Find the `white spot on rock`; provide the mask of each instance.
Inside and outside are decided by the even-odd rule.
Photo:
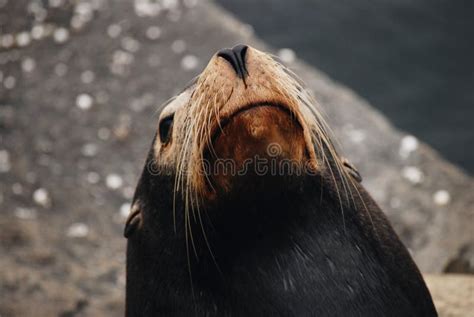
[[[133,187],[129,186],[123,188],[122,193],[124,198],[128,200],[133,198],[134,193],[135,189]]]
[[[133,55],[127,52],[120,50],[118,50],[114,52],[113,57],[113,63],[123,65],[131,64],[133,61]]]
[[[186,7],[188,8],[192,8],[196,6],[198,2],[198,0],[184,0],[183,2]]]
[[[117,38],[119,36],[122,31],[122,29],[120,25],[116,24],[112,24],[108,26],[107,30],[107,34],[112,38]]]
[[[86,224],[77,222],[73,224],[68,228],[66,233],[68,237],[75,238],[82,238],[86,237],[89,233],[89,228]]]
[[[5,88],[10,90],[14,88],[16,85],[16,78],[12,76],[8,76],[4,79],[3,83]]]
[[[96,144],[92,143],[87,143],[82,147],[81,152],[84,156],[89,157],[93,157],[97,155],[98,151],[98,147]]]
[[[121,45],[123,49],[132,53],[134,53],[138,51],[140,47],[140,43],[136,40],[130,37],[124,37],[121,41]]]
[[[88,182],[91,184],[97,184],[100,180],[100,175],[98,173],[94,172],[89,172],[86,177]]]
[[[414,184],[419,184],[423,182],[424,176],[423,172],[417,167],[413,166],[408,166],[403,168],[402,172],[402,176],[409,181]]]
[[[278,55],[282,62],[287,63],[292,63],[295,61],[296,57],[296,56],[295,52],[291,49],[287,48],[283,48],[278,51]]]
[[[14,183],[12,186],[12,191],[15,195],[19,195],[23,194],[23,186],[19,183]]]
[[[449,192],[445,190],[437,190],[433,195],[433,200],[435,204],[440,206],[444,206],[450,203],[451,199],[451,196]]]
[[[35,69],[36,65],[36,63],[34,59],[28,57],[22,60],[21,66],[23,71],[28,73],[33,71]]]
[[[49,0],[48,2],[50,7],[57,8],[63,5],[64,0]]]
[[[24,47],[30,44],[31,40],[31,37],[29,33],[27,32],[21,32],[17,34],[16,39],[17,45],[21,47]]]
[[[87,16],[75,15],[71,18],[70,24],[73,29],[78,30],[82,29],[89,20],[91,18]]]
[[[117,174],[108,174],[106,178],[106,186],[109,188],[114,190],[120,188],[123,184],[123,180],[121,176]]]
[[[185,55],[181,61],[181,66],[183,69],[188,71],[196,69],[199,63],[199,61],[197,57],[193,55]]]
[[[399,155],[404,159],[407,159],[410,155],[410,154],[418,149],[419,143],[417,138],[411,135],[407,135],[401,139],[399,151]]]
[[[110,69],[112,73],[119,75],[121,75],[125,74],[128,68],[126,67],[129,65],[134,61],[134,56],[130,53],[122,50],[118,50],[114,52],[112,59],[112,64],[110,65]]]
[[[35,203],[42,207],[47,208],[51,206],[51,200],[50,196],[48,192],[45,188],[37,188],[33,193],[33,199]]]
[[[93,98],[89,95],[84,93],[79,95],[76,98],[76,106],[82,110],[87,110],[91,108],[93,103]]]
[[[31,30],[31,35],[33,39],[38,40],[42,39],[45,35],[45,29],[43,25],[41,24],[40,24],[33,26],[33,28]]]
[[[161,5],[161,1],[151,0],[135,0],[134,3],[134,8],[136,15],[141,17],[152,16],[150,17],[156,16],[160,13],[162,8]]]
[[[11,164],[9,152],[6,150],[0,150],[0,173],[4,173],[9,172],[11,168]]]
[[[15,40],[14,36],[10,34],[5,34],[1,36],[1,43],[2,47],[7,48],[9,48],[14,44]]]
[[[14,215],[18,218],[24,220],[33,220],[37,218],[37,214],[36,210],[31,208],[17,207],[14,212]]]
[[[89,84],[93,82],[95,78],[95,74],[91,71],[89,70],[87,70],[81,73],[81,81],[85,84]]]
[[[125,203],[121,205],[120,210],[119,212],[122,219],[127,219],[128,215],[129,216],[131,208],[131,204],[129,203]]]
[[[179,54],[183,53],[186,49],[186,42],[182,40],[176,40],[172,43],[171,47],[172,51],[177,54]]]
[[[366,138],[366,133],[362,130],[354,129],[349,132],[349,136],[351,140],[355,143],[359,143],[363,142]]]
[[[69,38],[69,30],[61,27],[56,29],[53,34],[53,38],[56,43],[65,43]]]
[[[80,2],[75,6],[74,15],[71,20],[71,26],[76,29],[80,29],[93,18],[93,8],[91,3],[87,2]]]
[[[150,26],[146,31],[146,37],[151,40],[156,40],[160,38],[161,37],[162,31],[160,27],[156,26]]]

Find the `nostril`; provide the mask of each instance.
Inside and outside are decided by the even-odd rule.
[[[228,61],[234,69],[235,70],[237,71],[238,66],[238,62],[234,53],[231,49],[226,48],[221,50],[217,53],[217,56],[221,57]]]
[[[239,62],[239,63],[242,67],[243,73],[244,71],[244,76],[248,74],[246,67],[246,55],[248,48],[248,46],[246,45],[240,44],[233,47],[232,50],[236,56]]]
[[[245,63],[245,59],[248,46],[244,45],[238,45],[230,49],[226,48],[221,50],[217,53],[217,56],[221,57],[228,61],[231,65],[237,74],[241,79],[245,79],[248,74]]]
[[[240,44],[233,47],[232,50],[236,55],[240,57],[242,61],[245,61],[245,57],[247,52],[248,46],[246,45]]]

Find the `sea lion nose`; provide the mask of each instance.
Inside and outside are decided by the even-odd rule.
[[[244,79],[249,74],[246,68],[245,57],[249,46],[240,44],[235,46],[231,49],[227,48],[219,50],[217,56],[221,57],[228,61],[231,65],[235,71],[239,78]]]

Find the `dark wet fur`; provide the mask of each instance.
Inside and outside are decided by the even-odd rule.
[[[187,259],[182,201],[178,199],[176,213],[176,233],[173,222],[173,197],[174,175],[153,176],[146,167],[138,184],[135,198],[140,200],[143,219],[142,227],[129,236],[127,256],[127,291],[126,306],[127,316],[437,316],[431,297],[415,264],[379,208],[360,185],[355,181],[370,213],[370,218],[359,198],[343,200],[344,220],[332,178],[328,175],[287,178],[283,181],[292,186],[286,189],[274,185],[282,182],[271,177],[258,181],[266,190],[239,196],[239,190],[201,211],[201,216],[215,260],[211,255],[203,237],[198,215],[191,219],[197,257],[189,243],[190,268]]]

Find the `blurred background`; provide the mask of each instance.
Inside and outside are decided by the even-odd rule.
[[[364,179],[363,183],[385,212],[427,279],[442,316],[466,316],[473,311],[474,231],[473,132],[471,122],[474,111],[473,78],[473,6],[470,1],[378,0],[350,1],[300,0],[290,1],[200,0],[0,0],[0,316],[123,316],[125,277],[125,241],[122,232],[136,184],[157,125],[156,109],[203,69],[217,49],[245,43],[274,54],[301,77],[318,101],[340,145],[340,152],[358,167]]]

